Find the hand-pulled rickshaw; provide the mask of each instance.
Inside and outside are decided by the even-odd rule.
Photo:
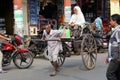
[[[84,27],[85,28],[82,28],[78,26],[78,29],[73,29],[73,33],[71,34],[75,34],[75,35],[74,39],[73,37],[69,38],[61,38],[61,40],[63,48],[63,52],[59,53],[58,62],[59,66],[62,66],[65,60],[67,52],[68,53],[73,52],[78,54],[79,53],[82,57],[82,59],[83,63],[88,70],[90,70],[94,68],[96,64],[97,56],[97,49],[96,42],[90,30],[90,26],[89,24],[85,24]],[[72,47],[70,47],[67,43],[71,42],[69,43],[71,43]],[[69,27],[70,29],[71,31],[72,29],[73,28]],[[68,27],[69,25],[64,25]]]
[[[83,57],[82,58],[83,63],[88,70],[90,70],[94,68],[96,64],[97,56],[97,47],[95,39],[93,36],[91,31],[89,30],[91,29],[89,24],[88,23],[84,25],[84,28],[79,27],[81,26],[76,25],[77,27],[78,28],[72,27],[69,25],[63,25],[67,27],[65,28],[69,28],[71,32],[71,36],[74,36],[70,38],[61,38],[61,40],[63,48],[63,52],[59,53],[58,60],[59,67],[60,66],[62,66],[65,60],[66,56],[66,55],[71,54],[72,51],[74,54],[79,54]],[[40,39],[34,39],[34,41],[40,41],[41,43]],[[72,46],[71,47],[67,44],[70,43],[71,43]],[[48,41],[57,41],[55,40],[45,40]],[[47,56],[47,53],[46,54]]]

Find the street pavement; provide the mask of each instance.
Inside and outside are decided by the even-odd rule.
[[[0,75],[0,80],[107,80],[106,77],[106,70],[108,65],[104,64],[104,61],[107,55],[107,51],[106,53],[99,53],[97,57],[97,62],[96,67],[92,70],[87,70],[84,66],[82,62],[81,56],[79,55],[80,56],[73,55],[70,57],[66,58],[66,60],[64,64],[60,69],[60,73],[59,71],[58,74],[54,77],[50,77],[49,75],[52,71],[52,67],[48,60],[47,60],[40,58],[35,58],[34,61],[33,65],[30,68],[26,69],[20,69],[16,68],[14,64],[13,63],[9,66],[3,68],[7,70],[7,73],[1,74]]]

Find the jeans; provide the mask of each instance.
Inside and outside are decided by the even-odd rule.
[[[120,80],[120,62],[118,60],[114,59],[113,58],[110,62],[108,67],[107,70],[106,74],[107,80]]]

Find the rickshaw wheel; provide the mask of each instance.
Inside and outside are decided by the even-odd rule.
[[[97,49],[96,42],[92,34],[85,34],[83,37],[81,44],[81,54],[83,63],[85,67],[89,70],[94,69],[96,64],[97,56]]]
[[[59,67],[61,67],[63,64],[65,60],[65,55],[63,53],[59,53],[57,62]],[[50,63],[53,65],[53,62]]]

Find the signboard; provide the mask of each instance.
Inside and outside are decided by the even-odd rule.
[[[5,23],[5,18],[0,18],[0,28],[4,28],[6,26]]]
[[[71,0],[71,4],[76,4],[76,0]]]
[[[22,10],[15,10],[14,13],[15,21],[15,25],[16,23],[17,28],[23,28],[23,14]]]
[[[37,26],[38,22],[38,10],[37,12],[38,8],[38,0],[29,0],[29,4],[30,14],[30,25],[34,26],[32,25]]]
[[[71,0],[64,0],[64,22],[69,22],[71,17]]]
[[[65,20],[63,21],[68,22],[69,22],[71,17],[71,6],[65,6],[65,12],[64,10],[65,14]]]
[[[38,35],[37,32],[37,27],[35,26],[31,26],[30,29],[30,35]]]
[[[15,24],[15,34],[18,34],[23,37],[23,11],[20,9],[16,9],[18,10],[14,10],[14,14]]]
[[[111,15],[116,14],[120,14],[120,5],[119,0],[110,0],[110,7],[111,11],[110,9],[111,12],[110,13]]]
[[[5,18],[0,18],[0,33],[4,33],[2,34],[6,33],[6,29]]]
[[[23,36],[23,13],[22,4],[22,0],[14,0],[14,17],[15,21],[14,32],[15,34],[19,34],[22,38]]]

